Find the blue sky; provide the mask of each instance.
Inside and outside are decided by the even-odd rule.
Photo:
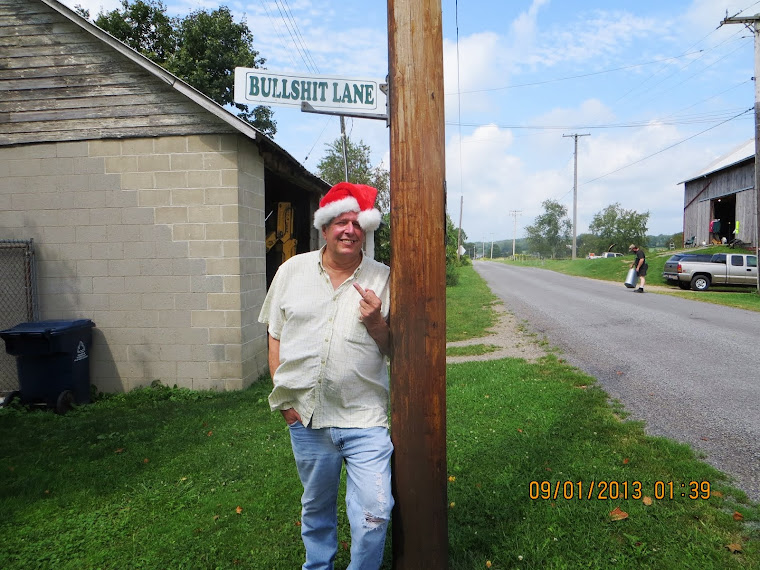
[[[442,1],[446,106],[446,171],[449,214],[457,224],[463,200],[462,226],[470,240],[487,241],[513,238],[515,218],[509,212],[518,211],[516,238],[543,211],[541,203],[549,198],[565,205],[573,218],[573,138],[562,135],[589,134],[578,138],[578,234],[586,231],[594,215],[614,202],[638,212],[650,211],[649,233],[656,234],[682,231],[684,182],[753,136],[754,70],[752,33],[741,24],[719,26],[725,15],[760,13],[760,0],[574,0]],[[387,73],[387,2],[336,2],[328,0],[256,0],[221,2],[209,0],[166,0],[168,12],[182,16],[197,8],[213,9],[224,4],[247,22],[254,35],[254,44],[270,70],[364,78],[383,78]],[[328,143],[340,135],[339,118],[274,107],[278,143],[313,172]],[[375,163],[389,163],[388,129],[381,120],[347,119],[348,135],[371,146]],[[117,0],[64,0],[89,8],[92,14],[120,6]]]

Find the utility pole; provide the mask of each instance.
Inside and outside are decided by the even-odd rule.
[[[463,208],[463,194],[460,198],[460,211],[458,231],[457,252],[457,261],[461,260],[460,259],[461,237],[462,220]]]
[[[509,212],[514,218],[513,240],[512,241],[512,258],[514,261],[516,254],[516,237],[517,217],[522,211],[513,210]]]
[[[349,181],[348,165],[347,146],[346,134],[345,125],[345,120],[343,115],[340,115],[341,138],[342,142],[342,149],[344,161],[344,173],[345,181]]]
[[[573,198],[573,228],[572,251],[572,259],[575,260],[577,251],[577,165],[578,143],[578,137],[583,136],[590,136],[590,134],[573,134],[569,135],[561,135],[564,137],[574,137],[574,175]]]
[[[726,17],[721,23],[721,25],[738,23],[743,24],[753,31],[754,37],[754,75],[753,79],[755,84],[754,119],[755,158],[754,165],[754,183],[756,204],[755,237],[755,250],[756,254],[760,253],[760,13],[753,16],[741,17]],[[760,294],[760,272],[758,272],[757,293]]]
[[[392,528],[393,566],[395,570],[446,569],[448,565],[446,426],[445,195],[445,156],[442,9],[440,0],[388,0],[389,90],[392,256],[390,281],[391,303],[391,415],[393,444],[393,493],[395,500]]]

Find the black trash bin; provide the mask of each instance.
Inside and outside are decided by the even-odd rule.
[[[0,331],[0,336],[5,342],[7,354],[16,355],[21,403],[26,404],[44,404],[55,409],[60,413],[65,413],[74,402],[81,404],[90,402],[90,350],[94,323],[88,319],[54,320],[22,323],[10,329]]]

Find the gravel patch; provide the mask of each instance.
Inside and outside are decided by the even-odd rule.
[[[547,351],[541,347],[535,335],[521,329],[517,320],[512,313],[508,312],[503,304],[497,304],[492,307],[498,317],[498,321],[496,325],[487,331],[487,335],[482,337],[447,343],[447,348],[467,346],[482,344],[499,346],[498,350],[481,355],[463,356],[448,356],[446,360],[447,364],[476,361],[494,360],[511,357],[524,359],[533,362],[547,355]]]

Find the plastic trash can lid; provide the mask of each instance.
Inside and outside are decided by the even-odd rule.
[[[47,334],[50,335],[62,334],[78,328],[93,327],[94,323],[89,319],[76,319],[74,320],[50,320],[35,322],[29,322],[21,323],[10,329],[0,331],[0,336],[9,335],[7,336],[28,334],[39,335]]]

